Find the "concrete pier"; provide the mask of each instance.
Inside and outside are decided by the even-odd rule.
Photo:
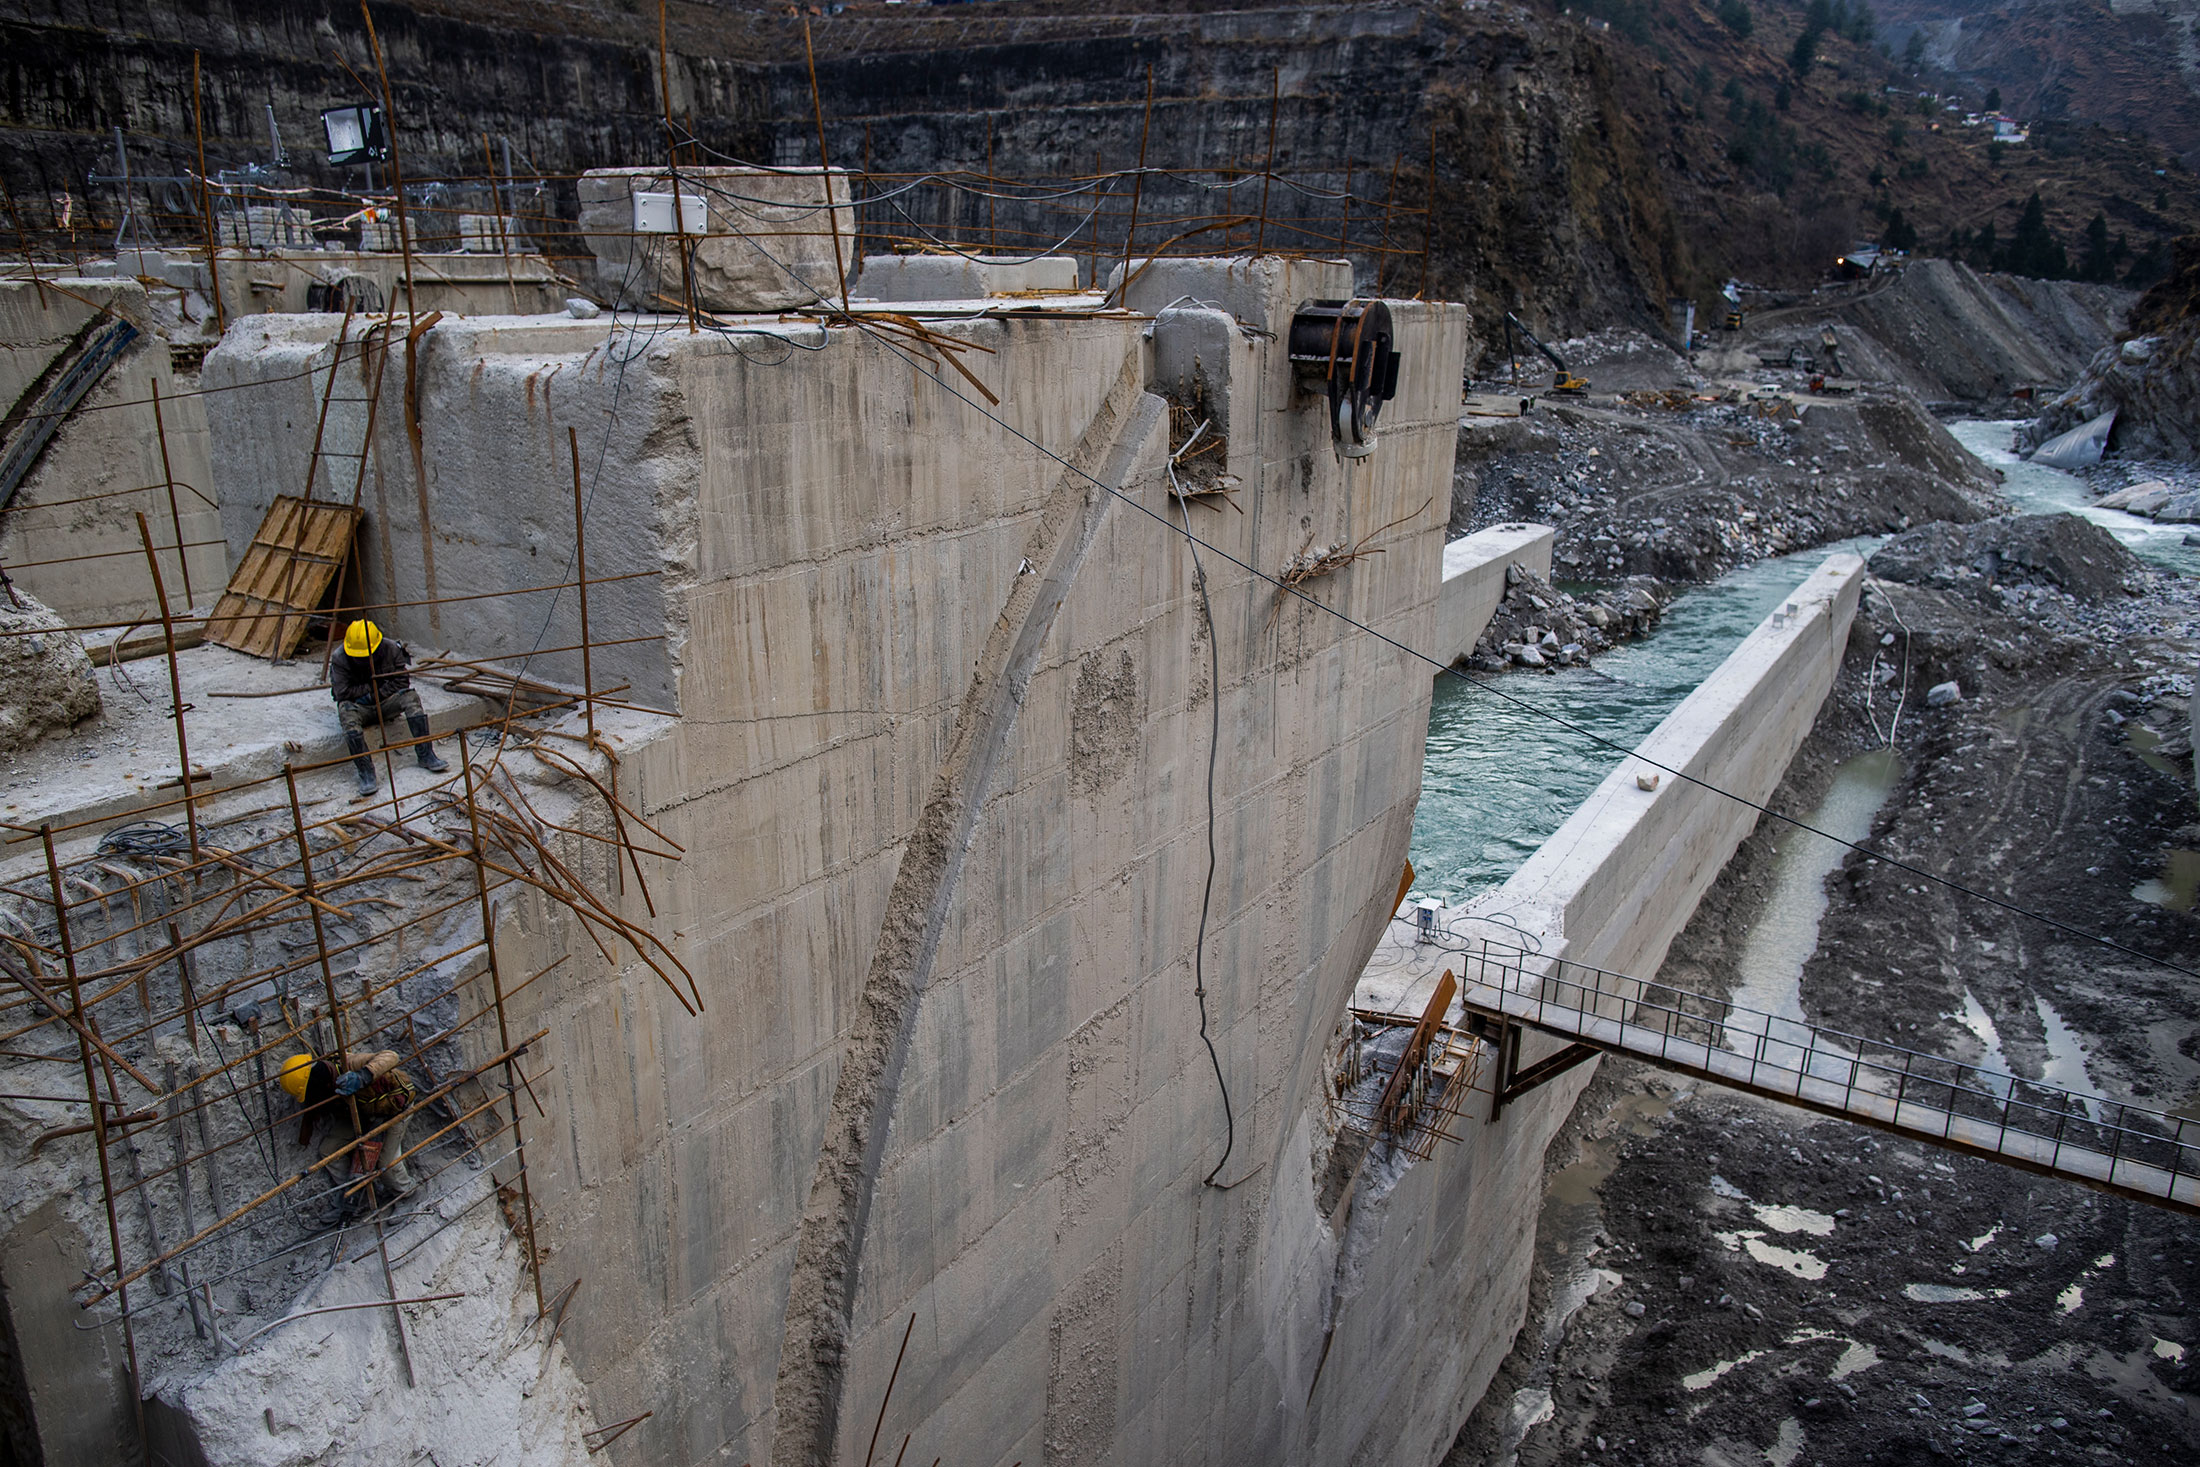
[[[584,1281],[563,1336],[599,1422],[652,1413],[612,1453],[644,1462],[855,1460],[877,1419],[927,1453],[966,1463],[1345,1460],[1298,1415],[1328,1306],[1335,1241],[1314,1211],[1309,1146],[1324,1113],[1324,1051],[1393,900],[1417,797],[1431,686],[1425,668],[1271,583],[1310,544],[1377,549],[1300,583],[1319,602],[1415,647],[1433,634],[1466,314],[1458,306],[1389,302],[1403,366],[1372,457],[1340,457],[1322,392],[1302,388],[1281,343],[1298,304],[1352,293],[1342,265],[1270,260],[1156,261],[1121,312],[1020,301],[1013,317],[932,319],[999,407],[929,356],[855,330],[755,316],[739,338],[631,322],[465,318],[393,344],[388,380],[418,382],[418,412],[378,418],[362,577],[400,635],[577,683],[577,606],[561,593],[574,498],[567,427],[580,431],[598,685],[655,710],[613,724],[621,791],[686,855],[650,869],[655,918],[630,880],[619,910],[683,952],[703,1002],[692,1018],[639,962],[608,973],[583,934],[532,899],[499,903],[498,948],[514,971],[549,971],[513,1003],[515,1033],[546,1029],[545,1127],[528,1153],[548,1293]],[[302,373],[326,360],[336,323],[294,316],[240,327],[205,366],[221,430],[239,437],[222,497],[233,537],[304,467]],[[1165,393],[1196,391],[1228,433],[1212,456],[1236,503],[1179,501],[1162,466],[1177,444]],[[1146,316],[1185,295],[1226,308]],[[1204,542],[1202,597],[1184,528]],[[452,599],[537,584],[540,596]]]
[[[1442,588],[1438,599],[1436,637],[1431,652],[1455,663],[1470,652],[1505,595],[1510,567],[1517,565],[1548,581],[1555,531],[1549,526],[1511,523],[1494,526],[1451,541],[1444,549]]]

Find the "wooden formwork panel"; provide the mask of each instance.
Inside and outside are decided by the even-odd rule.
[[[294,652],[306,633],[308,615],[318,609],[347,563],[362,510],[351,506],[284,495],[276,497],[207,624],[205,639],[261,658],[282,659]]]

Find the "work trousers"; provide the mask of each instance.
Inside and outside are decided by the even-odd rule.
[[[368,727],[399,716],[410,717],[423,715],[424,711],[419,695],[411,687],[383,697],[378,711],[372,704],[346,702],[337,704],[342,728],[346,733],[363,733]]]

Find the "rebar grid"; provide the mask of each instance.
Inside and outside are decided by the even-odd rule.
[[[512,1029],[511,1000],[578,955],[569,953],[530,974],[506,975],[496,950],[499,903],[526,896],[565,914],[611,970],[636,957],[690,1014],[703,1004],[699,986],[669,942],[620,910],[629,878],[652,919],[657,909],[642,857],[678,861],[682,848],[619,795],[616,751],[595,733],[599,710],[636,706],[538,682],[480,661],[440,658],[429,669],[491,697],[493,713],[458,732],[460,768],[368,806],[313,797],[300,782],[347,761],[300,762],[213,793],[187,784],[124,815],[32,826],[0,821],[0,841],[31,844],[45,866],[0,882],[0,1060],[73,1066],[83,1086],[9,1085],[6,1099],[56,1110],[29,1152],[79,1136],[95,1150],[107,1242],[79,1292],[98,1324],[120,1323],[133,1374],[141,1316],[181,1302],[194,1332],[218,1351],[239,1349],[302,1312],[260,1322],[249,1290],[278,1288],[329,1221],[314,1202],[372,1233],[370,1247],[409,1374],[406,1306],[435,1302],[401,1298],[389,1225],[398,1216],[382,1170],[409,1159],[431,1186],[454,1165],[482,1169],[526,1248],[528,1277],[542,1313],[541,1265],[522,1116],[547,1068]],[[272,1069],[284,1054],[384,1051],[420,1081],[409,1142],[349,1178],[353,1155],[396,1125],[351,1114],[353,1139],[313,1159],[284,1152],[297,1111],[275,1091]],[[139,516],[140,549],[162,606],[152,534]],[[167,617],[161,649],[175,668],[177,617]],[[575,710],[586,733],[553,727],[548,717]],[[181,713],[176,722],[178,768],[191,769]],[[386,739],[392,753],[422,741]]]
[[[1439,1142],[1461,1140],[1462,1134],[1456,1125],[1464,1115],[1467,1097],[1477,1091],[1490,1046],[1480,1037],[1452,1024],[1438,1023],[1429,1043],[1412,1057],[1414,1065],[1393,1116],[1382,1115],[1378,1092],[1363,1092],[1363,1080],[1385,1073],[1366,1052],[1367,1043],[1383,1030],[1414,1030],[1419,1017],[1357,1006],[1348,1011],[1342,1030],[1342,1041],[1332,1056],[1329,1105],[1334,1114],[1371,1138],[1381,1136],[1402,1152],[1422,1161],[1431,1158]]]

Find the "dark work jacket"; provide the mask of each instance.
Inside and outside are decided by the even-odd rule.
[[[386,636],[369,659],[356,659],[339,649],[331,659],[331,693],[337,703],[360,703],[375,705],[409,688],[410,679],[403,669],[409,665],[410,655],[404,644]]]

